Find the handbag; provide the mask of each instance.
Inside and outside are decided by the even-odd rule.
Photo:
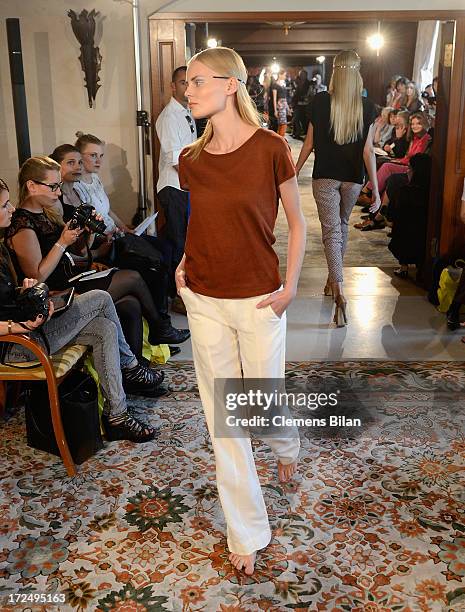
[[[156,272],[162,271],[164,267],[162,254],[152,245],[141,237],[134,234],[126,234],[115,239],[114,244],[114,251],[110,260],[112,265],[122,268],[136,270],[142,272],[150,269]]]
[[[439,288],[437,292],[439,303],[437,307],[438,310],[443,313],[447,313],[453,300],[463,271],[463,266],[465,266],[465,261],[461,259],[456,260],[454,265],[450,265],[444,268],[440,276]]]
[[[57,265],[48,278],[48,283],[52,289],[62,289],[68,286],[70,279],[83,272],[90,270],[93,260],[91,252],[89,248],[87,248],[87,255],[83,256],[74,254],[67,251],[63,254]]]
[[[103,442],[100,428],[97,393],[97,386],[92,378],[88,374],[78,370],[72,370],[58,388],[60,400],[61,415],[65,434],[72,457],[76,464],[82,463],[103,448]],[[35,382],[30,385],[26,395],[25,407],[27,442],[29,446],[55,455],[59,455],[52,424],[47,386],[46,382]]]

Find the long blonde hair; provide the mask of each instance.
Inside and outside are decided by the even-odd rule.
[[[345,50],[335,56],[333,64],[333,71],[329,86],[329,92],[331,96],[330,124],[334,134],[334,139],[337,144],[341,145],[357,141],[363,134],[363,109],[362,98],[363,82],[360,72],[360,57],[355,51]]]
[[[32,157],[26,160],[21,167],[19,172],[18,179],[19,195],[18,208],[21,208],[29,195],[27,184],[28,180],[37,181],[45,181],[47,171],[56,171],[60,172],[61,168],[59,164],[51,158],[44,156]],[[47,218],[56,225],[64,226],[63,220],[60,214],[56,211],[46,206],[43,211]]]
[[[255,103],[247,91],[246,86],[248,73],[243,61],[239,54],[230,48],[221,47],[207,49],[194,55],[188,63],[188,68],[192,61],[199,61],[222,76],[235,77],[238,81],[238,87],[235,97],[236,107],[241,118],[244,122],[252,126],[261,127],[261,117],[256,107]],[[203,134],[193,143],[188,148],[187,156],[193,159],[197,159],[204,148],[211,140],[213,136],[213,127],[211,121],[208,120]]]

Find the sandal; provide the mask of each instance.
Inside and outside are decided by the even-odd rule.
[[[361,228],[361,231],[370,231],[374,230],[383,229],[385,228],[385,223],[382,221],[377,221],[375,220]]]
[[[159,430],[148,426],[135,417],[126,412],[114,419],[107,415],[102,415],[102,421],[104,426],[106,437],[108,441],[123,440],[128,440],[137,443],[142,443],[152,440],[160,434]]]
[[[359,196],[356,202],[357,205],[362,206],[369,204],[371,204],[371,197],[372,197],[370,192],[364,192],[362,191]]]
[[[333,320],[337,327],[344,327],[348,324],[347,309],[347,303],[345,297],[341,295],[336,296],[335,301],[335,312]]]
[[[368,226],[371,222],[371,221],[369,218],[365,219],[365,220],[354,224],[354,228],[362,230],[363,228]]]
[[[138,363],[134,368],[122,370],[123,387],[126,392],[135,395],[140,395],[148,397],[152,396],[157,397],[164,393],[159,393],[158,390],[164,378],[164,373],[151,367],[148,367],[142,363]]]
[[[333,296],[333,289],[330,281],[328,279],[323,290],[323,294],[326,296]]]

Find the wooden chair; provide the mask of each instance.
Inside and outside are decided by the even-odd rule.
[[[69,477],[76,476],[76,468],[69,449],[62,423],[59,398],[58,387],[78,361],[87,353],[88,347],[81,345],[70,345],[52,356],[48,356],[39,343],[22,334],[0,336],[0,342],[8,342],[22,345],[27,348],[37,357],[37,361],[31,362],[21,362],[15,367],[0,364],[0,387],[4,387],[4,381],[47,381],[51,418],[55,437],[60,454]],[[4,390],[0,389],[0,404],[5,396]],[[26,367],[37,364],[37,367]]]

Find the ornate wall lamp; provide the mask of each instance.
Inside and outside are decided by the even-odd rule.
[[[100,13],[94,10],[89,12],[84,9],[79,15],[73,10],[68,10],[68,16],[70,17],[72,29],[80,45],[81,53],[79,57],[80,63],[85,76],[85,84],[88,94],[89,107],[92,108],[96,97],[97,92],[100,87],[98,74],[101,68],[102,57],[100,53],[99,48],[94,46],[94,38],[96,26],[95,18]]]

